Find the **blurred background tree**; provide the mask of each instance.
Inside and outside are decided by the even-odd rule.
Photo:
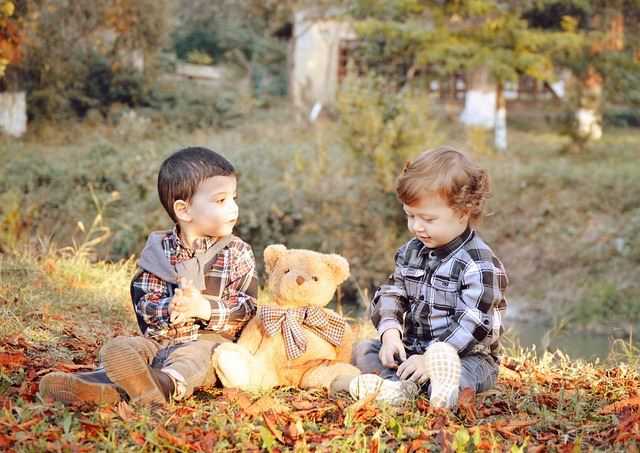
[[[570,70],[574,78],[567,100],[564,130],[572,139],[571,150],[580,150],[591,141],[601,138],[603,121],[603,108],[606,103],[638,106],[640,101],[640,59],[637,52],[640,47],[640,0],[595,1],[575,0],[544,0],[536,2],[524,15],[530,27],[540,30],[554,30],[567,29],[583,37],[578,51],[556,53],[553,60],[556,65]]]
[[[456,73],[466,73],[471,84],[478,73],[485,72],[498,85],[497,108],[504,107],[503,87],[505,81],[514,81],[524,75],[550,83],[556,79],[560,69],[569,69],[577,82],[571,85],[566,107],[569,111],[563,129],[574,141],[574,150],[601,136],[603,95],[613,102],[623,97],[637,103],[640,69],[638,55],[640,4],[637,0],[620,0],[612,2],[576,0],[562,1],[547,0],[498,2],[490,0],[448,2],[434,1],[403,1],[353,0],[350,4],[350,13],[356,20],[356,28],[363,40],[359,57],[367,67],[402,85],[416,76],[424,75],[444,77]]]
[[[177,13],[173,34],[174,46],[178,58],[185,60],[191,52],[197,51],[208,55],[213,61],[237,64],[246,72],[252,93],[257,96],[266,95],[285,95],[287,91],[287,55],[291,16],[296,3],[292,0],[283,1],[271,0],[194,0],[180,0],[176,9]]]
[[[559,53],[570,54],[577,53],[582,44],[582,36],[569,27],[554,29],[532,29],[523,17],[530,2],[498,2],[491,0],[449,2],[431,1],[400,1],[380,2],[376,0],[355,0],[351,6],[351,14],[356,20],[356,29],[363,40],[359,58],[370,68],[401,85],[417,77],[442,80],[454,74],[467,74],[466,110],[470,110],[469,119],[473,125],[475,111],[472,102],[486,103],[485,99],[475,100],[474,89],[490,91],[497,85],[495,110],[503,110],[502,115],[495,116],[504,120],[506,104],[503,93],[505,81],[517,82],[519,77],[528,76],[538,80],[553,81],[556,77],[555,58]],[[497,123],[496,132],[506,125]],[[507,143],[497,142],[499,147],[504,148]]]
[[[166,42],[168,18],[168,2],[164,0],[98,0],[91,2],[79,2],[64,0],[24,0],[22,6],[24,13],[24,57],[20,66],[16,68],[21,86],[28,94],[29,113],[31,117],[55,117],[59,119],[76,115],[82,116],[91,108],[105,108],[114,102],[123,102],[132,105],[144,104],[145,81],[153,80],[157,64],[158,53]]]
[[[11,64],[19,63],[21,56],[20,46],[22,39],[22,34],[18,22],[14,19],[15,7],[14,3],[10,1],[0,2],[0,83],[4,79],[7,66]],[[0,92],[1,91],[2,85],[0,85]]]

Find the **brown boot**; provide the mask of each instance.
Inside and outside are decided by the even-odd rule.
[[[146,405],[163,406],[169,401],[174,389],[173,381],[168,375],[148,365],[142,356],[130,345],[122,342],[112,342],[105,345],[102,350],[102,358],[106,372],[110,380],[123,389],[128,395],[132,402]]]
[[[60,401],[66,404],[73,403],[88,402],[98,404],[113,404],[121,400],[121,396],[116,386],[108,378],[106,372],[102,369],[94,371],[73,373],[55,372],[49,373],[40,380],[39,387],[39,393],[43,399],[51,399],[55,401]]]

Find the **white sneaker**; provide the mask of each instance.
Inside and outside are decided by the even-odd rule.
[[[450,408],[457,406],[461,369],[461,363],[457,351],[449,344],[442,342],[437,342],[430,346],[423,355],[427,371],[431,384],[430,404],[435,407]]]
[[[349,385],[349,392],[353,399],[358,400],[363,400],[375,394],[375,399],[379,401],[384,401],[393,405],[400,405],[416,398],[419,392],[418,386],[413,381],[397,381],[387,380],[375,374],[363,374],[352,379]]]

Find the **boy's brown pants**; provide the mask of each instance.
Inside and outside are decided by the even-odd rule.
[[[122,346],[127,346],[136,351],[148,365],[164,372],[173,378],[177,386],[177,399],[182,399],[191,396],[196,388],[216,385],[217,378],[211,363],[212,353],[219,344],[230,341],[218,335],[203,335],[203,339],[173,345],[165,346],[159,342],[149,338],[137,336],[130,337],[124,336],[114,338],[107,343],[117,342]],[[104,363],[101,349],[100,356],[100,363]]]

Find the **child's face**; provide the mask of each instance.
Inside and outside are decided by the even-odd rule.
[[[464,232],[468,225],[469,216],[460,214],[452,209],[445,200],[439,195],[434,193],[423,196],[412,206],[402,204],[407,217],[408,229],[425,245],[430,248],[436,248],[448,243]]]
[[[234,175],[228,176],[214,176],[206,179],[200,184],[188,205],[187,211],[190,221],[185,225],[193,235],[200,236],[220,237],[231,234],[238,218],[238,207],[235,200],[236,194],[237,181]]]

